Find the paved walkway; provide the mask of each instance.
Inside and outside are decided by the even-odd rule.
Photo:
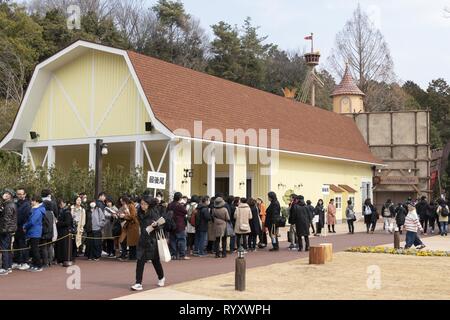
[[[442,251],[450,251],[450,237],[446,236],[434,235],[436,236],[429,236],[422,242],[427,246],[423,249],[425,250]],[[400,244],[400,248],[405,246],[405,242],[403,240]],[[393,243],[389,243],[384,247],[393,247]],[[422,238],[424,236],[421,236],[421,240]]]
[[[81,273],[81,289],[68,289],[67,284],[71,279],[70,269],[54,266],[39,273],[33,273],[22,271],[16,271],[6,276],[0,277],[1,299],[98,299],[112,299],[125,296],[130,294],[129,286],[134,283],[136,263],[132,262],[120,262],[113,259],[102,259],[96,262],[86,260],[82,258],[77,260],[77,265]],[[236,255],[230,255],[225,259],[216,259],[212,257],[200,258],[196,257],[188,261],[174,261],[163,265],[167,280],[165,285],[170,285],[234,271],[234,262]],[[393,236],[385,233],[380,230],[373,234],[369,235],[364,232],[358,232],[352,235],[340,233],[346,231],[346,225],[337,227],[338,233],[325,237],[311,237],[311,245],[327,242],[333,243],[334,251],[342,251],[351,246],[362,245],[379,245],[393,242]],[[257,251],[246,255],[247,269],[307,257],[307,253],[287,250],[288,243],[280,242],[280,252],[270,252],[266,249]],[[156,289],[156,275],[150,262],[146,267],[143,284],[145,289]],[[151,293],[152,299],[159,297],[156,293]],[[358,225],[356,230],[361,230],[365,226]],[[157,291],[163,293],[168,291]]]

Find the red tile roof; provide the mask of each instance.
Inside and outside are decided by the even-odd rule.
[[[357,191],[351,187],[347,185],[343,185],[339,184],[339,187],[343,189],[349,193],[356,193]]]
[[[347,63],[344,75],[340,84],[336,86],[336,87],[331,96],[342,95],[359,95],[363,96],[365,95],[358,87],[355,83],[353,78],[349,70],[348,64]]]
[[[343,193],[343,190],[335,185],[331,184],[330,187],[331,190],[336,193]]]
[[[209,128],[218,128],[225,137],[225,129],[269,129],[279,129],[279,149],[288,151],[360,161],[372,163],[383,163],[372,155],[359,130],[351,118],[246,86],[130,51],[128,55],[154,113],[157,119],[163,123],[172,132],[179,128],[188,129],[194,137],[194,121],[202,121],[203,132]]]

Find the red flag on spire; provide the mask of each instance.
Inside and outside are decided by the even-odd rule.
[[[307,36],[303,39],[308,40],[312,40],[313,39],[312,35],[308,35],[310,36]]]

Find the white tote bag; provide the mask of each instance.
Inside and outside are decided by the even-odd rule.
[[[161,263],[162,262],[166,262],[166,263],[171,261],[171,256],[167,242],[163,230],[159,230],[157,233],[157,241],[158,251]]]

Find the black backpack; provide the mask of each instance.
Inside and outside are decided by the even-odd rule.
[[[47,240],[51,240],[53,237],[53,229],[54,215],[52,211],[48,210],[46,210],[44,217],[43,215],[42,224],[42,237],[40,238]]]
[[[443,206],[442,208],[441,206],[441,210],[440,212],[442,217],[448,217],[449,215],[449,209],[448,211],[447,206]]]
[[[162,215],[165,220],[165,223],[163,228],[165,232],[172,232],[176,229],[176,225],[173,218],[173,212],[172,210],[168,210]]]

